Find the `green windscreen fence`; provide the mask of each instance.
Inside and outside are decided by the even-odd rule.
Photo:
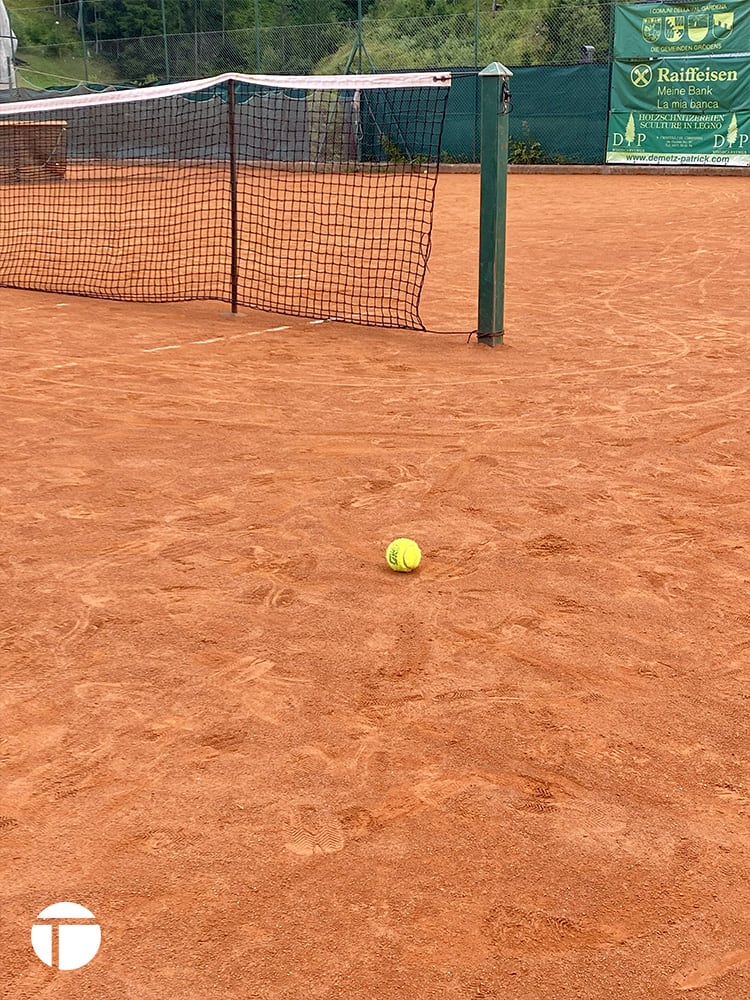
[[[602,164],[605,156],[609,99],[609,64],[577,64],[562,66],[512,67],[509,156],[512,163],[539,163]],[[447,71],[453,74],[446,113],[442,145],[444,162],[479,163],[479,86],[477,70],[472,67],[441,67],[438,72]],[[409,121],[401,122],[392,147],[381,150],[383,158],[396,158],[422,153],[410,135]],[[24,91],[17,99],[49,98],[52,91]],[[67,91],[66,97],[85,92],[81,87]],[[388,114],[387,99],[381,99],[382,112]],[[365,135],[365,146],[374,141],[371,136]]]
[[[600,64],[561,66],[512,67],[509,156],[512,163],[544,163],[603,164],[606,146],[609,78],[609,66]],[[478,80],[475,70],[454,69],[454,75],[446,113],[443,147],[444,160],[459,162],[477,162],[479,158],[478,115],[479,99]]]
[[[539,162],[534,156],[541,156],[541,162],[588,164],[603,162],[606,140],[606,120],[608,104],[609,69],[607,65],[591,65],[513,68],[510,126],[510,156],[516,162],[525,162],[523,156],[530,155],[528,162]]]

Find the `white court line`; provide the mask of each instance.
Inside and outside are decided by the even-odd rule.
[[[234,340],[243,337],[259,335],[268,332],[289,329],[289,327],[280,327],[264,330],[250,331],[240,334],[234,335],[228,338],[220,337],[188,342],[181,344],[166,345],[152,348],[142,349],[142,353],[152,353],[170,350],[180,349],[186,346],[200,345],[230,340]]]
[[[230,336],[227,340],[235,340],[240,339],[244,337],[255,336],[268,332],[269,331],[263,330],[259,330],[255,331],[247,331],[243,333]]]
[[[260,335],[264,333],[281,331],[290,329],[290,326],[282,326],[253,331],[247,331],[243,333],[234,335],[227,339],[233,340],[240,339],[244,337]]]
[[[185,346],[201,345],[206,344],[229,341],[247,337],[260,335],[265,333],[286,331],[291,327],[287,325],[280,326],[251,331],[247,331],[227,337],[217,337],[194,341],[181,344],[164,345],[158,347],[141,349],[143,353],[153,353],[163,351],[180,349]],[[318,325],[328,321],[323,319],[309,321],[309,325]]]
[[[35,311],[42,310],[50,308],[63,308],[70,307],[71,303],[59,303],[52,305],[44,305],[28,307],[22,307],[15,310],[16,312],[20,312]]]

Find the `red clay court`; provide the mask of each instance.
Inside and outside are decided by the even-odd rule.
[[[232,320],[219,303],[139,305],[2,289],[2,686],[0,821],[3,898],[2,985],[13,1000],[228,1000],[401,1000],[741,999],[750,995],[750,762],[746,732],[749,698],[750,338],[749,177],[511,175],[505,345],[489,351],[466,338],[323,323],[243,310]],[[469,331],[475,324],[479,178],[442,173],[423,317],[432,330]],[[31,952],[29,927],[42,908],[64,899],[88,906],[102,925],[103,945],[94,962],[73,974],[49,970]],[[384,547],[397,534],[417,538],[425,556],[411,575],[389,572]]]

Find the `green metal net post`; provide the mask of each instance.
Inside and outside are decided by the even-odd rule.
[[[494,61],[479,73],[480,87],[480,138],[481,144],[479,290],[477,339],[480,344],[492,346],[503,341],[504,320],[505,246],[509,117],[510,96],[508,82],[513,73],[503,65]]]

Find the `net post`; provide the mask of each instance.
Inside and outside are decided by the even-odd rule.
[[[480,181],[480,230],[478,318],[477,339],[480,344],[491,346],[502,342],[504,326],[505,245],[508,147],[510,95],[508,81],[512,73],[508,68],[494,61],[478,74],[480,85],[480,138],[481,158]]]
[[[255,72],[259,74],[262,72],[261,65],[260,27],[259,0],[254,0],[254,23],[255,45],[255,59],[256,61]]]
[[[228,125],[228,144],[230,187],[230,223],[231,245],[231,268],[230,272],[231,288],[231,312],[236,315],[238,311],[238,197],[235,125],[235,82],[232,78],[227,83]]]

